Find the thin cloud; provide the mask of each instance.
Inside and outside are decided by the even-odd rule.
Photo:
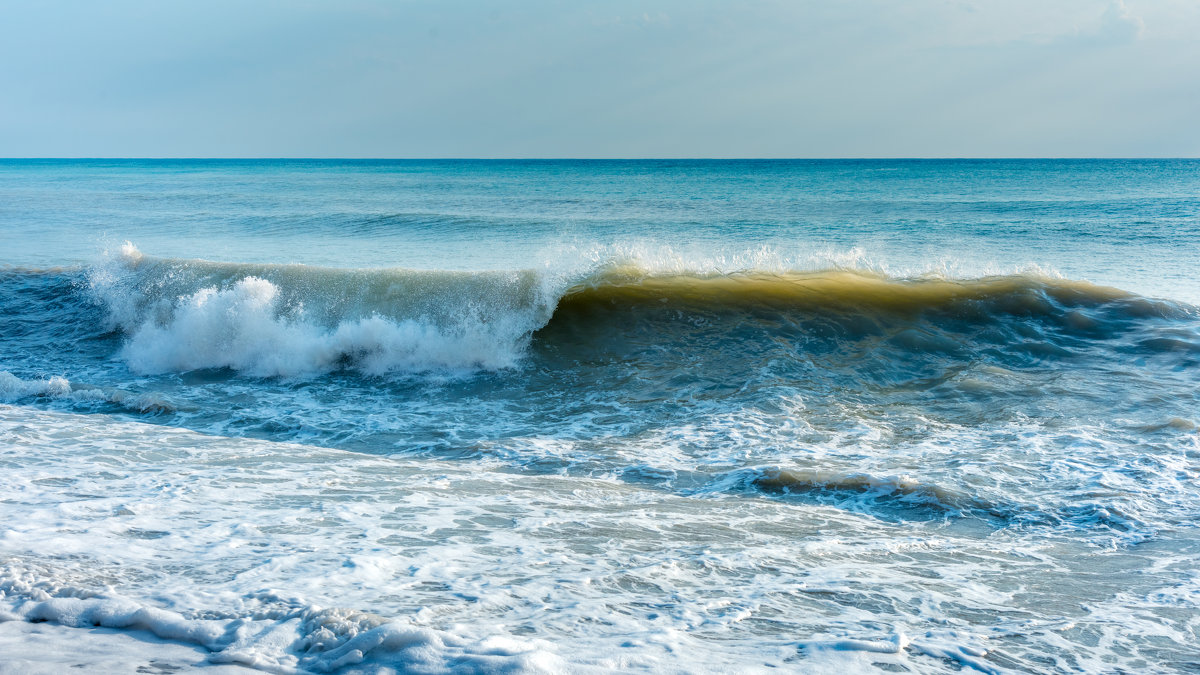
[[[1027,41],[1035,44],[1081,46],[1104,46],[1126,44],[1142,39],[1146,31],[1145,23],[1142,18],[1132,13],[1123,0],[1113,0],[1096,19],[1090,20],[1072,30],[1054,35],[1029,35]]]

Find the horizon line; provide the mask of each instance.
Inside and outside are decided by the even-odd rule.
[[[455,156],[436,157],[432,156],[394,157],[341,156],[9,156],[0,157],[0,161],[91,161],[95,160],[118,161],[952,161],[956,160],[975,161],[1054,160],[1197,160],[1199,156],[969,156],[888,156],[744,157],[677,157],[655,156],[638,157],[532,156],[527,157]]]

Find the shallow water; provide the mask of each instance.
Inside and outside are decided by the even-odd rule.
[[[1022,672],[1189,671],[1200,626],[1197,366],[1200,361],[1200,161],[651,162],[0,162],[0,463],[1,467],[0,618],[136,630],[203,647],[209,661],[286,672],[633,670],[693,672],[761,669]]]

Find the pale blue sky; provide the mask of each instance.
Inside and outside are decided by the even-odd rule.
[[[0,0],[0,156],[606,157],[1181,156],[1200,156],[1200,3],[1193,0],[940,0],[752,1],[748,2],[540,0],[521,2],[386,0],[215,2]]]

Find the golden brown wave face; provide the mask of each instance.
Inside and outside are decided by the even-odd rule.
[[[837,271],[773,273],[754,272],[714,275],[651,275],[628,269],[605,272],[569,289],[558,303],[561,310],[580,311],[591,305],[644,305],[667,304],[675,307],[744,309],[809,310],[873,311],[906,314],[977,303],[993,305],[997,310],[1030,315],[1052,312],[1055,306],[1089,306],[1140,299],[1123,291],[1086,282],[1029,275],[1006,275],[967,280],[937,278],[902,280],[862,271]],[[1152,314],[1170,310],[1169,303],[1142,302],[1145,312]]]
[[[612,270],[569,288],[558,302],[555,313],[541,335],[550,336],[562,330],[578,332],[582,325],[601,333],[626,332],[641,327],[660,331],[664,336],[708,331],[716,338],[720,326],[733,336],[756,324],[767,330],[773,325],[786,334],[803,327],[822,335],[831,331],[849,337],[916,329],[913,340],[966,340],[986,326],[1003,326],[1015,343],[1029,342],[1040,334],[1051,344],[1062,338],[1110,339],[1156,322],[1195,322],[1194,309],[1169,302],[1155,300],[1087,282],[1030,275],[1012,275],[963,280],[940,278],[898,279],[857,271],[834,271],[772,274],[755,272],[729,275],[648,275],[635,270]],[[989,342],[999,340],[1001,336],[985,335]]]
[[[899,279],[855,271],[713,275],[649,275],[636,270],[611,270],[572,287],[561,297],[549,323],[534,334],[534,353],[563,369],[579,363],[624,362],[636,369],[639,380],[659,379],[658,389],[668,392],[680,373],[712,380],[713,390],[736,391],[741,383],[771,371],[784,381],[808,383],[817,388],[908,388],[922,391],[953,381],[956,395],[987,396],[1010,390],[1012,385],[1001,381],[1011,369],[1062,367],[1083,370],[1113,365],[1130,358],[1153,359],[1172,369],[1200,366],[1200,328],[1194,308],[1085,282],[1031,275],[1013,275],[964,280],[937,278]]]

